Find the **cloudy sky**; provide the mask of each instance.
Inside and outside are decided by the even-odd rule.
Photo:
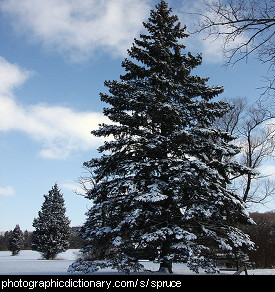
[[[81,225],[85,219],[84,214],[92,204],[82,197],[76,195],[73,191],[79,188],[77,180],[83,173],[82,163],[97,155],[96,149],[103,141],[90,135],[90,131],[97,128],[98,124],[107,119],[101,114],[104,104],[100,101],[99,92],[105,92],[104,81],[118,79],[122,72],[121,61],[125,58],[134,38],[139,36],[143,29],[142,22],[147,20],[150,11],[158,1],[148,0],[29,0],[0,0],[0,223],[0,231],[12,229],[17,223],[24,229],[32,230],[32,221],[41,207],[44,197],[56,181],[65,197],[67,214],[70,218],[73,226]],[[261,86],[261,76],[265,75],[268,68],[260,64],[251,57],[249,61],[238,64],[231,68],[224,68],[220,41],[205,40],[203,35],[193,35],[185,41],[188,52],[203,54],[203,64],[195,73],[210,78],[209,85],[221,85],[225,87],[224,97],[245,97],[253,103],[259,96],[259,92],[256,88]],[[168,0],[169,4],[179,16],[182,24],[186,24],[191,32],[196,19],[182,12],[203,11],[202,0]],[[269,173],[275,169],[269,164]],[[274,205],[270,204],[267,209],[274,209]]]

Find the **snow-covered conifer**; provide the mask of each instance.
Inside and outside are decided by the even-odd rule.
[[[24,238],[22,230],[21,230],[19,225],[17,224],[13,231],[12,232],[9,238],[8,248],[12,253],[13,256],[18,255],[23,245],[23,242]]]
[[[33,233],[31,246],[33,250],[40,252],[45,259],[54,259],[57,254],[65,251],[69,248],[70,220],[65,216],[66,210],[63,197],[56,183],[53,188],[48,192],[48,195],[44,195],[45,200],[42,205],[41,211],[38,212],[38,217],[34,219],[33,224],[35,230]]]
[[[192,70],[202,64],[202,55],[195,56],[186,51],[182,40],[187,37],[186,28],[182,26],[165,1],[161,1],[151,13],[148,22],[143,24],[148,33],[140,35],[128,52],[130,58],[124,60],[122,66],[126,71],[119,81],[106,81],[105,85],[109,88],[109,94],[101,94],[101,100],[107,103],[104,113],[113,123],[101,124],[99,129],[92,132],[97,137],[111,137],[98,149],[102,157],[92,159],[84,164],[93,175],[93,187],[87,192],[87,196],[94,204],[87,214],[87,221],[81,229],[81,234],[88,244],[83,250],[83,257],[71,266],[70,271],[92,272],[101,267],[110,267],[127,272],[138,270],[143,267],[138,261],[140,252],[147,250],[156,256],[160,264],[160,270],[172,271],[172,262],[187,261],[186,249],[189,251],[188,266],[197,272],[201,267],[209,271],[215,271],[210,259],[218,250],[233,253],[249,248],[254,245],[247,236],[235,226],[239,223],[248,224],[253,223],[248,214],[242,200],[238,195],[227,188],[231,177],[249,171],[232,159],[240,150],[231,143],[234,138],[227,133],[212,127],[214,120],[227,112],[230,106],[226,103],[212,100],[224,91],[222,87],[207,85],[208,79],[191,74]]]

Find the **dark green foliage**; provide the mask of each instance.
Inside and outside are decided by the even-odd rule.
[[[19,225],[16,225],[16,226],[12,232],[11,233],[9,237],[8,248],[12,253],[13,256],[18,255],[23,245],[23,241],[24,239],[22,230],[21,230]]]
[[[49,191],[48,195],[44,195],[45,200],[42,206],[41,210],[38,214],[38,217],[34,219],[33,224],[35,230],[33,233],[31,246],[33,250],[40,252],[45,259],[54,259],[57,254],[65,251],[69,248],[69,244],[70,226],[69,228],[70,221],[65,215],[66,210],[63,197],[56,183],[53,188]]]
[[[250,171],[231,159],[240,152],[238,148],[230,143],[234,138],[227,133],[213,128],[213,121],[224,114],[230,108],[227,103],[212,100],[224,91],[222,87],[207,85],[208,79],[191,74],[192,70],[203,63],[201,55],[195,56],[185,50],[182,40],[188,36],[178,20],[164,0],[151,13],[148,23],[143,23],[148,33],[135,40],[133,46],[128,52],[131,59],[125,59],[122,64],[125,74],[117,81],[106,81],[105,85],[109,88],[109,94],[101,94],[101,100],[108,104],[103,113],[113,122],[109,125],[105,124],[100,125],[100,129],[92,132],[97,137],[111,137],[98,150],[103,155],[99,158],[94,158],[84,164],[92,174],[94,186],[87,194],[87,198],[94,201],[94,205],[87,214],[88,218],[81,230],[81,235],[87,242],[87,246],[83,249],[84,258],[73,265],[73,270],[90,272],[102,267],[110,266],[128,272],[141,268],[136,251],[147,249],[157,251],[161,269],[172,271],[172,261],[186,261],[185,250],[190,250],[189,267],[196,271],[201,267],[210,271],[214,271],[210,258],[215,248],[229,251],[249,247],[253,245],[245,234],[235,227],[238,222],[247,223],[252,222],[240,197],[226,188],[230,181],[230,176]]]

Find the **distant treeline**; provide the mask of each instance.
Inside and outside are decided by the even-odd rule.
[[[275,268],[275,211],[270,212],[262,213],[250,213],[250,217],[254,220],[257,225],[253,226],[249,226],[241,227],[242,230],[249,235],[251,239],[255,244],[257,248],[255,251],[251,251],[248,255],[249,255],[250,261],[255,263],[255,268]]]
[[[84,240],[79,237],[78,232],[79,227],[71,227],[71,231],[69,240],[70,244],[70,249],[79,249],[83,247],[84,245]],[[12,233],[12,230],[4,232],[0,232],[0,251],[6,251],[8,250],[9,238]],[[23,243],[22,250],[32,250],[31,246],[32,234],[34,232],[28,231],[27,230],[23,232]]]

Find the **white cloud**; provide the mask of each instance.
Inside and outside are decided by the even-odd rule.
[[[261,175],[268,176],[269,179],[275,180],[275,164],[270,164],[266,163],[266,165],[264,165],[261,167],[260,168]]]
[[[24,83],[31,74],[14,64],[11,64],[4,59],[0,57],[0,77],[1,81],[0,90],[0,131],[8,131],[15,130],[23,132],[33,139],[41,144],[42,148],[39,154],[44,158],[61,159],[67,158],[73,151],[85,151],[97,146],[103,142],[99,139],[94,137],[90,134],[91,130],[98,128],[98,124],[104,122],[107,118],[100,113],[90,112],[79,112],[67,107],[56,106],[52,106],[44,104],[40,104],[28,106],[23,105],[16,101],[13,92],[14,88]]]
[[[4,196],[9,197],[15,195],[15,191],[14,191],[13,187],[9,186],[5,187],[0,187],[0,196]]]
[[[147,21],[152,4],[151,0],[80,0],[76,1],[70,0],[2,0],[0,3],[0,9],[3,14],[8,16],[11,23],[14,29],[18,34],[26,36],[29,41],[40,44],[45,48],[58,53],[73,62],[81,62],[85,61],[99,52],[107,52],[113,56],[125,56],[128,48],[130,48],[134,38],[139,36],[140,31],[143,29],[142,22]],[[213,37],[206,38],[206,33],[190,35],[192,36],[183,42],[188,45],[187,50],[198,52],[202,52],[204,57],[204,61],[211,63],[221,63],[224,59],[222,49],[223,41],[222,37],[216,39]],[[204,4],[204,0],[196,0],[194,1],[183,1],[181,7],[177,10],[173,10],[179,17],[183,25],[187,24],[189,31],[194,31],[194,26],[200,18],[198,15],[190,15],[184,12],[192,12],[209,15]],[[229,49],[238,43],[242,43],[247,40],[245,36],[240,35],[229,45]],[[225,26],[222,30],[228,29]]]
[[[68,0],[7,0],[3,0],[0,5],[1,12],[9,16],[11,22],[16,32],[27,36],[30,41],[43,44],[41,45],[52,50],[56,50],[64,56],[64,55],[74,62],[80,62],[92,56],[97,51],[107,51],[113,55],[125,55],[127,49],[130,47],[134,37],[138,36],[143,21],[147,18],[150,9],[148,4],[149,0],[141,0],[137,1],[133,0],[80,0],[76,1]]]
[[[17,65],[14,65],[7,62],[4,58],[0,56],[0,81],[1,79],[0,86],[0,92],[3,96],[3,94],[8,95],[10,94],[12,90],[21,85],[29,78],[32,73],[28,71],[20,69]]]
[[[100,141],[98,138],[93,138],[90,131],[97,128],[99,123],[106,119],[102,114],[90,112],[77,112],[69,108],[61,107],[55,107],[44,105],[35,105],[27,109],[24,117],[25,121],[23,124],[30,125],[25,129],[21,128],[21,130],[26,132],[26,133],[44,146],[40,153],[43,158],[66,158],[74,151],[85,151],[97,146]]]

